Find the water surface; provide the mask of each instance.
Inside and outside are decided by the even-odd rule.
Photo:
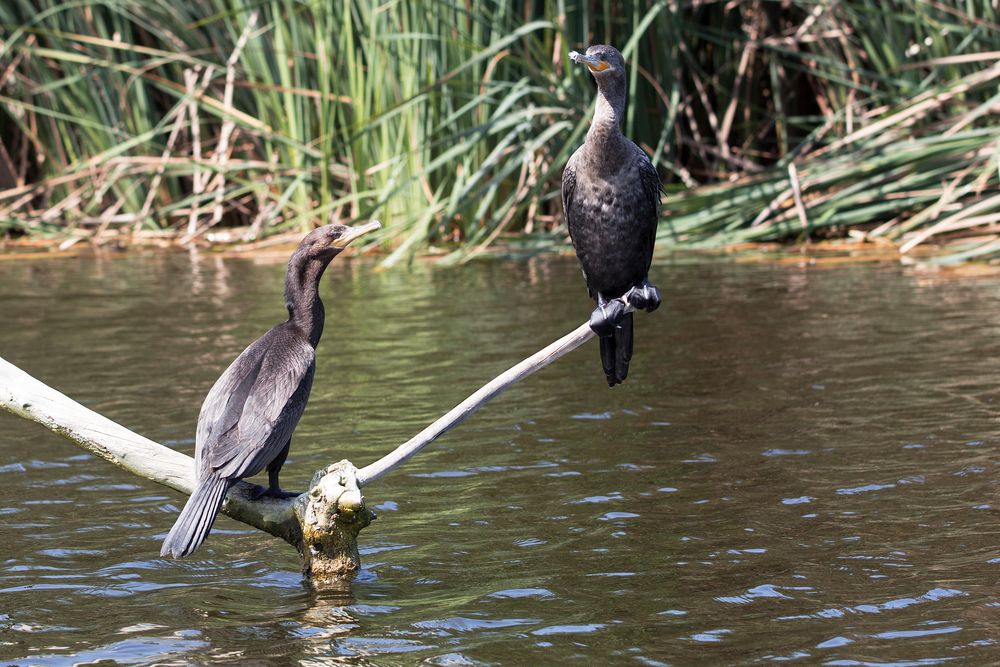
[[[946,280],[891,267],[811,268],[666,261],[653,266],[666,303],[660,312],[636,315],[636,354],[627,384],[607,389],[594,342],[510,390],[402,468],[364,491],[381,517],[362,534],[364,571],[341,589],[316,592],[301,582],[298,557],[287,545],[225,517],[196,556],[177,562],[158,558],[159,547],[184,498],[106,464],[36,425],[0,414],[0,663],[25,665],[246,663],[273,664],[751,664],[785,661],[838,665],[994,662],[998,655],[1000,549],[996,515],[997,379],[1000,375],[1000,278]],[[517,263],[484,262],[463,268],[376,272],[365,262],[335,260],[321,289],[329,311],[313,393],[282,476],[285,488],[302,488],[315,470],[342,457],[364,466],[406,439],[499,372],[582,322],[590,311],[574,259],[546,258]],[[137,253],[131,257],[0,262],[0,355],[76,399],[148,437],[190,454],[199,404],[217,376],[246,344],[282,318],[283,261]]]

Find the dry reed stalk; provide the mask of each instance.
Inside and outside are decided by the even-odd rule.
[[[919,220],[936,220],[945,207],[953,202],[955,195],[960,196],[957,190],[959,185],[979,164],[972,162],[967,166],[962,171],[944,187],[938,199],[929,207],[907,221],[911,225]],[[883,235],[901,222],[903,217],[898,216],[870,232],[870,236],[879,236]]]
[[[793,194],[793,188],[789,187],[781,192],[775,197],[759,212],[750,225],[751,228],[759,226],[764,223],[767,218],[784,204]]]
[[[819,2],[813,9],[798,28],[791,39],[792,43],[801,41],[811,29],[821,16],[831,5],[824,2]]]
[[[943,219],[934,225],[919,232],[900,247],[900,253],[905,254],[916,246],[932,236],[956,229],[964,228],[970,226],[959,224],[964,220],[976,214],[994,207],[1000,206],[1000,194],[998,194],[961,209],[956,213]]]
[[[722,145],[728,146],[728,140],[734,119],[739,98],[738,93],[756,48],[755,43],[758,35],[759,23],[753,17],[750,22],[749,36],[741,55],[736,74],[732,83],[729,103],[724,113],[719,133],[719,137]],[[755,12],[755,16],[760,14]]]
[[[43,222],[48,223],[60,216],[66,211],[79,205],[83,200],[82,194],[87,190],[87,185],[82,185],[73,190],[59,202],[47,208],[38,218]]]
[[[115,216],[124,204],[127,198],[123,197],[116,197],[115,202],[105,210],[101,214],[98,219],[98,229],[96,233],[98,235],[104,232],[110,225]],[[104,180],[99,188],[95,188],[94,199],[95,205],[106,195],[107,191],[125,170],[125,164],[118,164]],[[135,187],[135,183],[133,183],[133,191]]]
[[[232,117],[233,105],[233,94],[236,64],[258,20],[259,12],[255,10],[250,15],[226,63],[226,72],[224,92],[222,107],[224,114],[224,118],[214,156],[218,172],[217,184],[215,192],[214,205],[211,221],[204,228],[191,231],[180,240],[182,244],[189,243],[194,237],[220,222],[223,214],[223,205],[225,194],[225,174],[230,152],[229,143],[235,128],[235,123]]]
[[[974,63],[972,62],[995,61],[1000,60],[1000,51],[989,51],[933,58],[923,61],[902,64],[898,67],[901,72],[910,69],[921,69],[939,66]]]
[[[192,178],[192,194],[195,200],[199,199],[204,190],[204,181],[201,166],[202,155],[201,146],[200,123],[196,98],[199,94],[197,84],[199,68],[186,68],[184,71],[185,87],[188,98],[188,113],[192,144],[193,169]],[[188,220],[188,234],[194,234],[197,229],[197,225],[199,206],[192,205]],[[209,69],[205,73],[204,85],[206,89],[210,78]]]
[[[680,41],[679,45],[681,53],[684,55],[691,65],[689,74],[706,114],[706,118],[714,134],[718,148],[719,153],[724,160],[729,161],[731,157],[728,145],[724,140],[720,132],[719,122],[714,110],[709,100],[707,90],[703,82],[695,69],[697,65],[695,60],[684,43]]]
[[[31,187],[27,193],[16,199],[9,205],[3,208],[0,208],[0,217],[5,217],[12,215],[12,211],[18,210],[23,205],[31,201],[36,196],[37,192],[36,188]],[[3,193],[0,193],[0,199],[3,199]],[[21,186],[15,189],[19,190],[25,186]]]
[[[170,157],[177,139],[184,124],[186,105],[177,104],[164,121],[169,122],[170,118],[175,118],[158,166],[150,183],[145,199],[132,233],[140,231],[143,221],[147,218],[152,207],[153,200],[159,188],[166,166],[167,161]]]
[[[640,65],[637,65],[637,69],[640,74],[651,86],[662,103],[665,109],[670,109],[670,100],[669,96],[660,83],[647,69]],[[698,183],[691,175],[687,168],[680,164],[679,161],[675,161],[672,171],[680,178],[687,188],[692,188],[697,187]]]
[[[531,196],[531,200],[526,212],[526,219],[524,229],[524,234],[531,234],[533,230],[539,203],[539,197],[536,186],[538,182],[539,170],[544,161],[544,155],[539,155],[536,160],[529,162],[529,174],[528,185]]]
[[[794,162],[788,162],[788,172],[793,196],[795,204],[795,208],[802,226],[805,231],[809,228],[808,220],[805,207],[803,203],[798,175]]]
[[[0,75],[0,89],[2,89],[9,79],[12,78],[18,67],[29,51],[25,50],[18,53],[11,60],[9,64]],[[26,47],[35,43],[35,35],[30,35],[26,40]],[[0,40],[0,49],[4,46],[3,40]]]
[[[527,162],[522,162],[518,183],[515,189],[515,202],[510,207],[505,215],[500,222],[481,243],[476,246],[469,254],[466,260],[471,259],[485,250],[500,234],[504,230],[514,217],[518,209],[518,205],[527,197],[530,192],[531,187],[525,187],[530,179],[529,168],[531,163]]]
[[[895,126],[905,126],[904,123],[911,122],[917,117],[942,106],[946,102],[967,92],[974,87],[1000,77],[1000,62],[989,68],[963,78],[959,84],[946,90],[938,92],[928,91],[914,99],[914,103],[898,112],[846,136],[815,152],[815,156],[833,152]]]

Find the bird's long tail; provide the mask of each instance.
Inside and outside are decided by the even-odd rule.
[[[609,386],[614,386],[621,383],[626,379],[633,350],[633,313],[627,313],[623,317],[611,336],[600,338],[600,349],[602,364]]]
[[[195,489],[166,538],[161,549],[161,556],[170,556],[180,558],[188,555],[200,546],[209,533],[227,492],[233,481],[210,474],[200,479]]]

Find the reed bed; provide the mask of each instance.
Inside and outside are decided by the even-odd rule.
[[[246,242],[327,222],[379,218],[387,224],[379,239],[387,266],[428,250],[454,263],[499,247],[530,251],[566,246],[558,189],[562,167],[586,131],[594,91],[589,75],[568,65],[567,51],[596,42],[616,43],[629,59],[631,99],[624,130],[649,152],[667,183],[661,247],[714,247],[734,243],[848,235],[897,246],[904,255],[916,247],[947,242],[939,261],[1000,255],[1000,189],[998,183],[1000,21],[994,1],[752,0],[745,2],[441,2],[283,1],[219,2],[8,0],[0,6],[0,231],[6,235],[127,241],[151,235],[184,243],[209,241],[221,229]]]

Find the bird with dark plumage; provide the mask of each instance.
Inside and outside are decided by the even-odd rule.
[[[633,307],[651,312],[660,305],[659,291],[648,279],[660,209],[661,183],[657,172],[645,152],[623,134],[620,125],[624,117],[626,98],[625,62],[620,52],[612,46],[596,45],[588,48],[585,54],[570,52],[570,59],[577,63],[585,64],[597,83],[597,101],[595,113],[585,141],[568,160],[562,179],[562,197],[567,226],[591,296],[598,303],[590,319],[590,326],[599,337],[602,363],[609,387],[623,382],[626,378],[633,349],[633,322],[619,298],[626,295]]]
[[[289,318],[250,344],[221,375],[205,398],[199,415],[196,432],[196,487],[163,544],[160,556],[183,557],[193,552],[207,537],[228,490],[238,481],[267,470],[269,485],[256,496],[289,497],[296,495],[282,491],[279,485],[279,473],[289,451],[292,434],[301,418],[311,390],[315,368],[315,352],[324,328],[325,310],[318,294],[319,283],[330,261],[355,239],[380,227],[377,221],[355,227],[329,225],[313,230],[300,243],[289,260],[285,282],[285,300]]]

